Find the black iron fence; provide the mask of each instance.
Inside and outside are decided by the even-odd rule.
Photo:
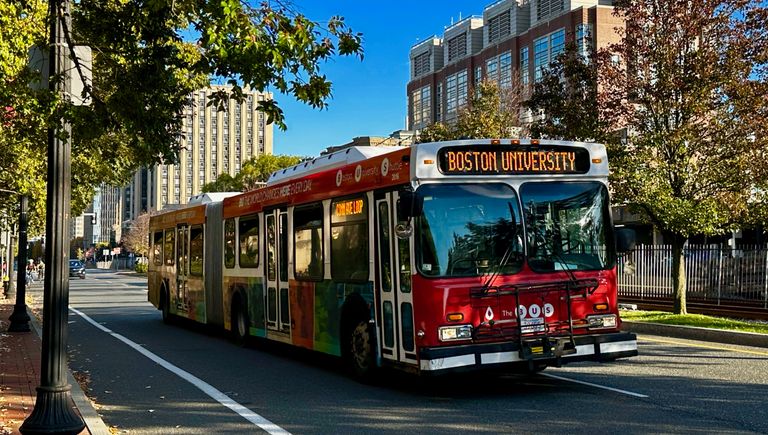
[[[687,301],[716,305],[743,306],[768,309],[768,249],[764,246],[741,246],[733,250],[729,246],[708,245],[689,245],[684,248]],[[668,245],[642,245],[630,254],[620,259],[618,269],[619,297],[634,300],[668,300],[674,296],[672,281],[672,248]]]

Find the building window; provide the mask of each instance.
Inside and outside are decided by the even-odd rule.
[[[529,81],[529,51],[528,47],[522,47],[520,51],[520,74],[521,84],[524,86],[528,85]]]
[[[510,11],[508,10],[489,19],[488,24],[488,43],[494,43],[502,40],[506,37],[510,35]]]
[[[467,70],[464,70],[456,74],[449,76],[446,80],[446,95],[447,99],[446,106],[446,113],[449,115],[454,114],[467,103]]]
[[[465,32],[448,41],[448,61],[451,62],[467,55],[467,33]]]
[[[592,39],[592,28],[591,24],[583,23],[576,26],[576,41],[577,51],[585,61],[589,61],[590,48]]]
[[[534,41],[534,77],[537,82],[542,78],[544,69],[548,68],[550,63],[554,61],[559,54],[564,51],[565,45],[565,29],[560,29],[546,36],[539,38]]]
[[[425,52],[414,57],[413,62],[413,71],[414,77],[418,77],[427,73],[431,70],[430,59],[430,52]]]
[[[425,86],[413,92],[412,97],[412,109],[414,124],[417,129],[419,125],[428,124],[431,122],[431,97],[430,86]]]
[[[443,87],[442,83],[438,83],[437,85],[436,96],[436,121],[441,121],[442,117],[443,102],[442,97],[443,93],[442,91]]]
[[[512,67],[511,52],[507,52],[499,55],[499,80],[498,82],[501,88],[507,88],[511,86]]]
[[[564,10],[564,0],[537,0],[537,21],[539,21],[550,18]]]
[[[457,97],[457,78],[455,74],[446,78],[446,112],[448,115],[456,113],[457,109],[456,105]]]
[[[495,57],[487,60],[486,63],[486,77],[488,80],[497,81],[498,79],[498,59]]]

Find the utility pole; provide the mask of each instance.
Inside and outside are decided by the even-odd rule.
[[[21,434],[78,434],[86,427],[82,417],[75,412],[70,404],[72,399],[70,392],[71,387],[67,382],[66,354],[69,284],[68,268],[71,182],[71,127],[61,114],[48,131],[48,151],[46,226],[47,247],[45,255],[46,271],[44,283],[43,325],[42,338],[41,383],[37,388],[37,397],[33,411],[20,427]],[[49,89],[63,99],[71,90],[70,72],[72,63],[65,33],[71,29],[70,0],[49,0],[51,20],[50,24]]]

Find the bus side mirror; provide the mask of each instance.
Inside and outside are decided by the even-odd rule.
[[[627,228],[617,228],[615,231],[616,245],[616,249],[617,253],[622,254],[630,252],[635,249],[636,241],[636,234],[634,230]]]
[[[407,221],[416,216],[420,215],[422,211],[422,207],[423,203],[421,198],[413,191],[404,191],[399,191],[399,202],[397,208],[397,217],[398,221]]]

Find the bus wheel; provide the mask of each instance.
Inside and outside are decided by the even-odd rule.
[[[249,323],[246,305],[242,303],[240,298],[237,298],[235,304],[233,305],[232,320],[232,331],[233,341],[240,346],[244,346],[247,342],[249,335]]]
[[[348,362],[353,375],[358,379],[363,380],[367,380],[375,368],[374,339],[372,332],[371,324],[366,320],[358,322],[349,335],[347,344],[348,350]]]

